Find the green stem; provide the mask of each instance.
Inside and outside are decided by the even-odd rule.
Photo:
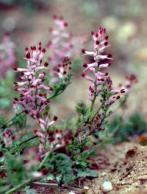
[[[38,177],[40,178],[31,178],[16,186],[6,192],[5,194],[11,194],[24,187],[27,185],[28,185],[37,180],[43,177]],[[50,151],[46,153],[46,155],[40,164],[38,168],[39,171],[41,168],[42,168],[48,157],[51,152]]]
[[[9,127],[13,125],[13,124],[12,120],[18,117],[23,113],[25,112],[23,111],[17,114],[11,119],[8,121],[7,120],[6,127]]]
[[[28,142],[29,141],[34,139],[38,137],[36,134],[35,136],[33,136],[21,142],[20,142],[19,146],[21,146],[23,144]]]
[[[38,168],[39,171],[43,166],[48,158],[51,152],[49,150],[46,154],[46,155],[42,161],[41,162]]]
[[[92,112],[94,107],[95,102],[97,95],[97,85],[95,81],[94,85],[94,89],[95,93],[94,91],[94,97],[91,103],[90,111]]]
[[[30,179],[29,179],[18,185],[7,191],[5,194],[11,194],[22,188],[27,185],[31,183],[35,180],[37,179],[32,179],[34,178]]]
[[[92,112],[93,110],[94,104],[96,99],[96,95],[95,95],[91,103],[90,111]]]

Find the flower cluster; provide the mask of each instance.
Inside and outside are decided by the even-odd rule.
[[[53,17],[55,26],[53,29],[50,29],[50,32],[52,36],[52,41],[49,41],[47,45],[48,49],[49,47],[52,53],[51,56],[52,56],[49,60],[53,66],[54,67],[61,63],[65,56],[67,57],[71,57],[73,50],[72,38],[71,34],[68,33],[66,29],[68,25],[68,24],[64,19],[63,17],[59,17],[55,16]]]
[[[116,100],[120,99],[121,95],[125,93],[126,93],[133,83],[134,82],[129,82],[127,81],[125,85],[121,85],[117,88],[113,88],[112,81],[112,80],[107,71],[109,66],[111,65],[113,59],[111,54],[107,52],[107,48],[110,46],[109,42],[109,38],[106,34],[106,29],[102,27],[100,27],[97,32],[91,32],[94,43],[94,47],[93,51],[87,51],[84,49],[82,49],[82,53],[84,54],[92,57],[93,61],[94,62],[86,64],[88,63],[83,64],[84,70],[82,74],[82,76],[90,82],[89,90],[89,94],[90,98],[93,101],[100,93],[101,95],[104,90],[107,90],[107,94],[109,91],[109,95],[107,95],[106,104],[109,105],[113,104]]]
[[[55,77],[57,77],[59,79],[63,79],[67,78],[70,73],[71,67],[71,62],[69,58],[68,57],[64,57],[61,63],[57,65],[53,68],[53,70]]]
[[[3,140],[6,147],[12,146],[11,145],[16,138],[14,134],[13,133],[13,129],[9,128],[7,129],[3,132]]]
[[[16,68],[16,71],[20,73],[20,81],[19,81],[15,83],[15,87],[16,91],[18,91],[20,95],[19,97],[14,99],[14,105],[20,105],[22,109],[23,112],[25,112],[30,115],[33,119],[37,119],[39,123],[41,128],[43,129],[46,127],[48,127],[54,122],[50,121],[50,122],[47,120],[48,116],[47,114],[43,114],[49,106],[50,102],[49,100],[49,96],[53,91],[52,87],[47,84],[46,83],[46,71],[48,67],[48,63],[47,62],[43,62],[42,60],[46,51],[45,48],[42,48],[42,44],[40,42],[37,47],[34,46],[30,48],[26,48],[26,54],[25,59],[27,62],[27,67],[25,68]]]
[[[69,144],[72,142],[73,138],[73,133],[69,130],[62,131],[57,129],[53,131],[48,130],[48,139],[51,145],[51,148],[57,149],[61,149],[61,148],[66,150]]]
[[[8,33],[5,33],[3,37],[3,39],[1,43],[0,44],[0,78],[3,78],[8,70],[12,69],[16,64],[16,59],[15,48],[15,44],[11,41],[10,36]]]

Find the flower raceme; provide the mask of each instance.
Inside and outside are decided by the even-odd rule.
[[[110,47],[109,40],[109,38],[106,33],[106,29],[102,27],[101,27],[96,31],[98,32],[92,32],[91,34],[94,42],[93,51],[88,51],[84,49],[82,49],[82,53],[85,55],[91,56],[94,62],[86,64],[88,63],[83,64],[84,70],[82,76],[90,82],[89,90],[89,94],[91,101],[95,100],[96,96],[103,93],[104,87],[107,91],[108,95],[106,102],[107,106],[112,104],[122,96],[122,94],[127,93],[130,88],[134,82],[133,79],[131,82],[130,78],[127,78],[126,84],[122,85],[121,86],[117,88],[113,88],[112,81],[112,80],[107,71],[109,66],[111,65],[113,59],[111,54],[107,52],[107,48]],[[135,81],[135,76],[134,79]]]
[[[44,129],[45,127],[49,127],[54,122],[52,121],[48,121],[47,119],[48,115],[43,116],[42,113],[45,113],[46,109],[49,108],[50,102],[48,98],[49,95],[52,94],[53,90],[51,86],[47,85],[45,81],[48,68],[48,64],[47,62],[43,62],[42,60],[46,51],[45,48],[43,48],[41,43],[39,43],[37,47],[26,48],[26,53],[25,60],[27,61],[27,65],[26,68],[16,68],[16,71],[20,73],[20,81],[19,81],[15,83],[15,87],[16,91],[18,91],[20,95],[19,97],[14,99],[14,105],[20,105],[23,111],[30,115],[33,119],[37,119],[39,123],[41,128]]]
[[[71,62],[69,58],[68,57],[64,57],[61,63],[54,67],[53,70],[54,73],[58,79],[63,79],[67,77],[70,73],[71,67]]]
[[[63,62],[61,61],[65,58],[63,57],[71,57],[73,50],[72,38],[71,34],[68,33],[66,29],[68,27],[68,23],[65,21],[63,17],[59,17],[55,16],[53,17],[54,21],[54,28],[52,28],[51,27],[50,32],[52,36],[52,41],[49,41],[47,45],[48,48],[50,48],[52,55],[51,53],[51,58],[49,58],[49,61],[52,63],[53,67],[59,66],[57,65]]]

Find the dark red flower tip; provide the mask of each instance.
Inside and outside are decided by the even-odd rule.
[[[64,70],[63,75],[66,75],[67,72],[65,71]]]
[[[3,153],[4,152],[0,151],[0,158],[3,157]]]
[[[55,128],[54,133],[59,133],[59,131],[60,130],[56,129]]]
[[[107,46],[108,44],[107,40],[104,44],[104,46]]]
[[[31,49],[32,51],[36,50],[36,46],[32,46]]]
[[[116,99],[120,99],[120,96],[117,96]]]
[[[39,50],[41,51],[42,47],[43,46],[39,46],[38,49]]]
[[[29,59],[31,58],[31,56],[29,52],[26,54],[26,58]]]
[[[120,90],[121,93],[125,93],[125,90],[123,89]]]
[[[16,81],[13,82],[15,83],[13,84],[18,85]]]
[[[18,98],[14,98],[15,101],[18,101]]]
[[[54,121],[57,121],[58,119],[57,115],[56,117],[55,115],[53,118]]]
[[[49,171],[47,168],[43,168],[41,171],[41,172],[43,175],[47,175]]]
[[[50,91],[53,91],[53,89],[54,88],[50,87]]]
[[[0,171],[0,177],[2,178],[6,177],[6,173],[4,171]]]
[[[17,67],[16,66],[12,68],[14,69],[12,70],[17,71]]]
[[[111,58],[112,58],[112,54],[108,54],[108,57]]]
[[[34,129],[34,133],[35,135],[38,131],[38,129]]]
[[[28,114],[28,110],[24,110],[25,113]]]
[[[99,45],[99,41],[97,39],[96,41],[96,45]]]
[[[109,38],[109,36],[105,36],[105,40],[108,40]]]
[[[12,140],[15,140],[16,138],[16,136],[14,134],[12,137]]]
[[[82,73],[81,76],[84,77],[85,77],[85,73]]]
[[[85,53],[85,49],[81,49],[81,51],[84,55]]]
[[[36,115],[37,119],[41,118],[40,117],[40,113],[38,111]]]
[[[45,47],[44,49],[43,47],[42,52],[45,53],[46,51]]]
[[[98,37],[98,33],[97,34],[96,32],[95,37]]]
[[[85,63],[84,62],[83,67],[87,68],[89,66]]]
[[[66,22],[64,22],[64,26],[67,27],[68,25],[68,23]]]
[[[25,49],[25,51],[28,51],[29,50],[27,46]]]
[[[48,62],[45,62],[44,65],[46,67],[49,65]]]
[[[94,34],[94,32],[92,30],[91,33],[92,37]]]

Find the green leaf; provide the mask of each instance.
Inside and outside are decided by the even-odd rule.
[[[81,102],[77,104],[76,108],[76,112],[80,114],[85,115],[87,111],[87,108],[84,102]]]
[[[72,164],[72,160],[66,155],[62,153],[53,153],[55,154],[51,154],[53,155],[49,157],[48,164],[46,164],[47,166],[52,168],[52,170],[56,173],[54,174],[56,177],[56,181],[60,184],[68,184],[74,181],[75,177],[73,173]]]
[[[7,152],[6,154],[5,152],[5,164],[7,172],[8,177],[8,181],[9,181],[11,185],[15,186],[19,184],[24,180],[25,180],[26,176],[26,174],[25,170],[23,166],[23,164],[20,157],[17,157],[17,158],[13,155],[11,153]]]
[[[17,115],[13,117],[12,120],[12,124],[17,127],[22,129],[23,128],[26,126],[27,117],[25,113],[21,113],[19,114],[15,114]]]
[[[0,128],[5,128],[6,124],[6,121],[4,117],[2,116],[0,116]]]

